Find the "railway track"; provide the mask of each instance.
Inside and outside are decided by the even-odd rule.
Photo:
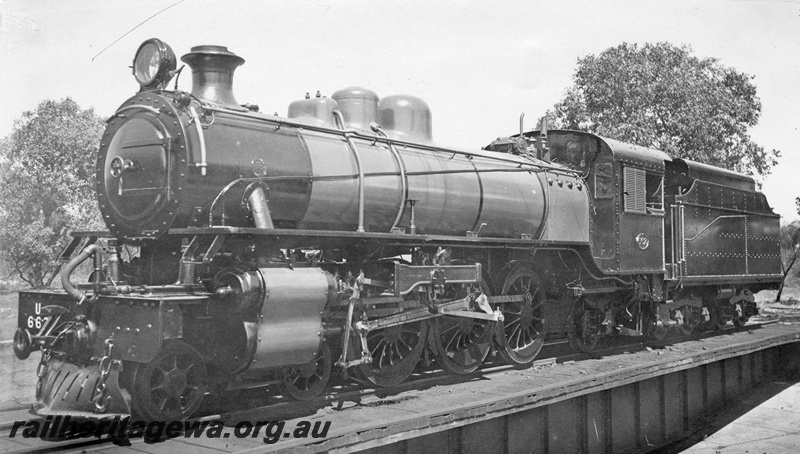
[[[375,407],[402,400],[405,393],[473,381],[487,380],[516,370],[510,365],[500,364],[501,358],[489,360],[480,371],[469,375],[453,375],[437,370],[416,373],[406,382],[388,389],[367,387],[362,384],[341,381],[334,384],[332,392],[309,402],[290,402],[278,397],[263,397],[263,390],[253,389],[240,390],[235,398],[228,398],[221,411],[214,412],[206,410],[202,416],[189,421],[189,425],[220,421],[226,424],[219,438],[221,449],[225,451],[256,449],[265,445],[258,439],[240,438],[234,434],[233,425],[239,421],[282,421],[310,416],[325,408],[329,408],[331,412],[340,411],[354,406]],[[152,443],[157,440],[140,437],[113,439],[107,435],[82,437],[78,436],[65,440],[49,439],[45,437],[25,438],[20,436],[22,428],[17,428],[17,437],[9,438],[15,421],[38,421],[43,424],[44,420],[30,412],[29,405],[0,409],[0,453],[56,452],[92,452],[119,449],[118,445],[135,447]],[[579,363],[586,360],[636,351],[666,349],[674,344],[713,337],[720,333],[703,332],[686,336],[670,338],[660,341],[642,338],[631,342],[629,338],[614,339],[592,353],[570,353],[567,341],[551,342],[545,345],[540,359],[534,362],[532,369],[545,368],[561,363]],[[747,331],[777,323],[779,318],[752,322],[742,328],[731,327],[725,330],[725,334]],[[209,442],[188,437],[184,434],[168,442],[192,444],[192,449],[198,449]],[[249,408],[241,409],[241,402],[250,402]]]

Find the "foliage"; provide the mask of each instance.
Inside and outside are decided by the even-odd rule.
[[[789,224],[781,226],[781,253],[783,261],[784,279],[775,299],[779,302],[787,277],[800,256],[800,221],[795,221]]]
[[[681,157],[749,174],[767,175],[779,156],[778,150],[767,151],[750,140],[747,130],[758,123],[761,106],[752,77],[722,65],[714,58],[700,59],[692,55],[691,47],[677,47],[668,43],[646,44],[639,48],[636,44],[624,43],[600,53],[579,58],[574,76],[574,84],[554,107],[555,127],[590,131],[606,137],[661,150],[674,157]]]
[[[17,275],[34,288],[46,286],[48,273],[53,273],[58,253],[65,245],[67,231],[74,229],[100,229],[102,224],[94,193],[94,166],[100,137],[104,127],[104,121],[94,113],[93,109],[83,110],[70,98],[59,101],[42,101],[35,110],[25,112],[15,122],[12,132],[0,145],[0,253]]]

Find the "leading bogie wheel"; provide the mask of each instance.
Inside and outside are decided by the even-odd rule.
[[[296,400],[303,401],[310,401],[322,394],[326,388],[330,378],[332,369],[332,357],[330,349],[327,343],[323,340],[313,360],[308,363],[303,365],[284,368],[282,380],[282,388],[285,394]]]
[[[502,293],[506,295],[522,295],[522,301],[503,303],[499,307],[503,314],[504,320],[498,327],[496,337],[500,354],[509,364],[520,367],[527,367],[531,365],[543,346],[546,334],[544,296],[539,276],[531,266],[522,264],[515,267],[505,280]]]
[[[132,402],[136,410],[146,419],[159,421],[178,421],[187,419],[200,407],[207,389],[208,377],[205,362],[199,353],[190,345],[180,340],[167,340],[163,344],[154,359],[148,363],[138,365],[135,375],[132,396]]]

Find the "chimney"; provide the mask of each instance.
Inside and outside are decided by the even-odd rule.
[[[192,95],[208,103],[218,105],[237,110],[244,110],[235,99],[232,89],[233,74],[236,68],[244,63],[244,59],[227,50],[224,46],[205,45],[192,47],[191,52],[183,56],[181,60],[190,66],[192,70],[193,86]]]

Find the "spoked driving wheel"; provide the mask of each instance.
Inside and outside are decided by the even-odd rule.
[[[137,368],[133,390],[132,401],[136,410],[144,417],[150,420],[165,421],[179,421],[188,418],[199,408],[207,389],[207,370],[203,359],[197,351],[185,342],[178,340],[169,340],[164,343],[156,356],[150,363],[141,365]]]
[[[313,399],[323,393],[330,379],[332,367],[332,357],[330,349],[326,342],[323,341],[320,346],[315,356],[314,360],[304,365],[285,368],[283,374],[282,387],[285,393],[295,399],[301,401],[308,401]]]
[[[491,349],[492,337],[494,330],[493,322],[481,319],[445,315],[432,320],[430,340],[436,354],[437,363],[446,371],[457,374],[468,374],[475,371],[483,362]],[[467,297],[467,289],[462,286],[453,294],[452,298],[457,299]],[[488,286],[482,283],[481,290],[482,295],[489,296]],[[478,307],[471,307],[470,310],[482,312]],[[472,304],[477,306],[477,302]]]
[[[508,276],[503,287],[503,295],[521,295],[523,300],[505,303],[499,306],[504,316],[504,321],[497,331],[496,339],[499,345],[499,350],[504,359],[510,364],[523,367],[531,365],[542,347],[546,336],[544,298],[539,277],[530,266],[522,265],[515,268]]]
[[[410,376],[419,361],[425,346],[428,325],[426,321],[418,321],[370,331],[366,335],[368,352],[371,358],[371,362],[363,364],[359,367],[360,372],[371,382],[376,385],[385,387],[397,385]],[[361,343],[356,335],[354,340],[356,354],[361,355]]]
[[[568,337],[570,345],[574,351],[588,353],[594,351],[601,337],[599,330],[603,319],[603,313],[600,311],[586,308],[582,302],[576,302],[571,317],[571,321],[574,329],[568,332]]]

